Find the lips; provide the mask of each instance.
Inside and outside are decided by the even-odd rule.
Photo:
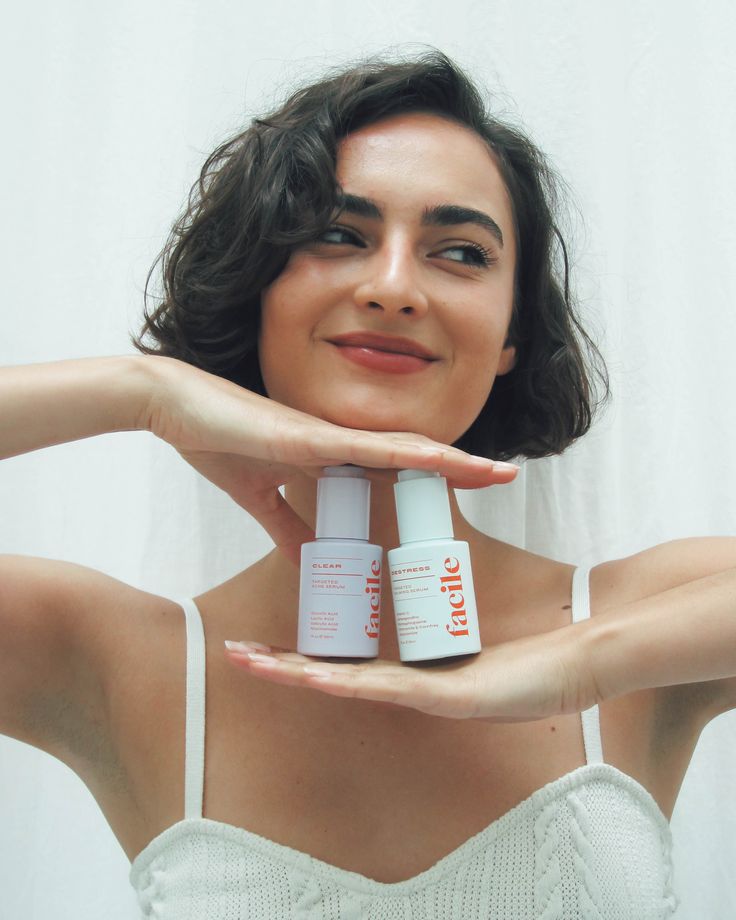
[[[429,349],[417,342],[408,338],[381,335],[373,333],[357,332],[332,337],[328,340],[335,345],[368,348],[399,355],[409,355],[429,361],[438,360],[438,356],[432,353]]]

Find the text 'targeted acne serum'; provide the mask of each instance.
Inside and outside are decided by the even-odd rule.
[[[317,489],[316,541],[301,546],[300,590],[297,649],[300,654],[330,657],[377,657],[379,649],[382,547],[368,543],[370,504],[370,481],[364,478],[364,469],[352,466],[325,467]]]
[[[446,480],[436,473],[416,470],[402,470],[394,487],[400,546],[387,552],[401,661],[429,660],[480,652],[481,646],[468,543],[454,540],[452,521]]]

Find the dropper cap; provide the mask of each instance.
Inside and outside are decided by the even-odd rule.
[[[437,539],[453,539],[454,535],[446,479],[435,472],[420,470],[403,470],[398,473],[398,482],[394,484],[395,498],[400,544]]]
[[[369,532],[370,494],[370,481],[364,478],[365,469],[353,466],[324,467],[323,477],[318,480],[317,495],[316,538],[347,539],[367,540]]]

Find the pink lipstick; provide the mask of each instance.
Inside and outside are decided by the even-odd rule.
[[[417,372],[430,366],[437,358],[427,347],[411,339],[365,332],[356,332],[333,337],[328,341],[337,348],[343,357],[359,365],[382,372],[403,374]]]

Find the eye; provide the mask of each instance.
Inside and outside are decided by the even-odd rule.
[[[352,244],[363,245],[357,236],[353,233],[339,226],[335,226],[327,229],[316,238],[316,242],[323,242],[338,245],[347,243]],[[330,237],[344,237],[342,239],[328,238]]]
[[[498,260],[491,251],[478,244],[469,244],[451,246],[441,251],[444,253],[461,253],[466,257],[470,257],[470,262],[465,259],[451,258],[450,260],[472,265],[478,267],[487,267]]]
[[[442,249],[440,253],[461,253],[459,257],[453,256],[449,257],[450,261],[476,268],[485,268],[495,263],[497,258],[492,251],[476,243],[464,243]],[[315,238],[315,243],[325,243],[331,245],[354,245],[365,249],[365,244],[355,232],[339,226],[333,226],[328,228]]]

